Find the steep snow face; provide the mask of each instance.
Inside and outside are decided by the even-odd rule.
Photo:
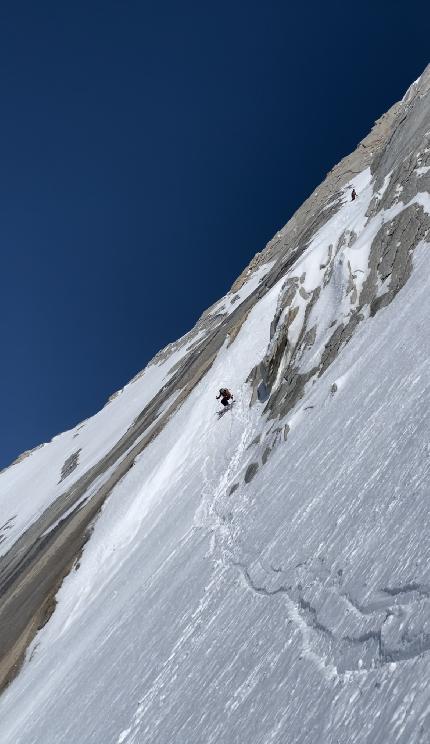
[[[0,502],[12,528],[5,531],[0,578],[6,616],[17,596],[31,604],[32,570],[41,578],[51,540],[102,493],[108,494],[78,563],[61,584],[54,613],[30,643],[22,669],[0,698],[0,740],[6,744],[140,744],[203,743],[378,744],[430,741],[430,614],[428,496],[430,468],[430,425],[426,415],[430,402],[429,280],[430,230],[430,71],[412,86],[375,143],[374,158],[353,154],[333,192],[323,183],[318,210],[316,198],[282,230],[226,297],[206,313],[189,335],[163,352],[95,417],[56,439],[0,475]],[[219,418],[215,396],[222,385],[235,393],[234,406]],[[351,178],[350,162],[362,165]]]
[[[160,353],[146,369],[120,391],[113,395],[107,404],[99,413],[70,430],[59,435],[50,442],[21,457],[17,463],[0,474],[0,501],[2,509],[0,531],[0,556],[6,553],[19,537],[67,488],[71,488],[88,470],[96,465],[126,433],[157,393],[164,388],[181,362],[206,339],[209,330],[205,326],[196,329],[179,341]],[[210,312],[210,317],[215,316],[222,318],[232,312],[235,304],[242,303],[256,289],[267,274],[274,261],[269,261],[252,274],[237,293],[229,293]],[[179,391],[175,390],[157,411],[157,419],[173,403]],[[17,502],[17,494],[25,494],[31,483],[31,498],[22,498]],[[107,470],[94,486],[93,491],[108,474]],[[87,491],[82,494],[82,500],[88,499],[89,495]],[[50,526],[52,530],[58,522],[54,521]],[[150,430],[146,426],[145,435]]]
[[[16,540],[61,493],[65,487],[71,485],[103,456],[127,430],[145,406],[163,386],[169,377],[169,372],[189,350],[191,344],[197,341],[197,336],[193,341],[170,353],[165,361],[149,365],[141,375],[116,394],[99,413],[70,430],[56,437],[48,444],[41,446],[20,462],[4,471],[0,476],[0,497],[3,527],[0,527],[0,555],[5,553]],[[16,499],[28,487],[31,482],[31,498]]]

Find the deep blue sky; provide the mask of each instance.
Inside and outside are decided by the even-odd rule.
[[[353,149],[379,115],[400,98],[428,61],[429,13],[426,2],[274,2],[258,0],[219,2],[39,2],[0,4],[0,216],[1,422],[0,467],[22,452],[98,411],[111,393],[125,384],[159,349],[188,330],[207,306],[222,296],[255,252],[261,249],[339,159]]]

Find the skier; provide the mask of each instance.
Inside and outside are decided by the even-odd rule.
[[[219,391],[219,395],[215,397],[218,401],[221,397],[221,404],[225,407],[229,405],[229,401],[234,399],[233,398],[233,394],[226,388],[221,388]]]
[[[354,187],[351,193],[351,200],[354,201],[356,197],[356,192]]]

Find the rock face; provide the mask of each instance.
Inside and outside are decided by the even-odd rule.
[[[430,467],[430,426],[426,416],[430,401],[429,281],[430,221],[430,71],[429,67],[401,100],[384,115],[354,153],[339,163],[275,238],[254,258],[226,296],[207,311],[188,335],[165,349],[94,417],[30,453],[0,474],[0,686],[0,740],[6,744],[68,744],[73,741],[98,744],[191,743],[385,744],[430,742],[430,544],[428,494]],[[222,385],[235,392],[235,406],[218,420],[214,397]]]

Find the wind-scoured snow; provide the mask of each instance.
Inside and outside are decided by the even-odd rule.
[[[374,160],[360,147],[347,163],[339,186],[337,173],[309,201],[243,275],[230,293],[203,315],[193,332],[165,350],[97,415],[38,450],[0,475],[0,501],[7,523],[0,549],[5,553],[45,509],[119,441],[160,391],[167,390],[138,436],[147,439],[104,502],[79,559],[56,593],[56,609],[28,646],[22,669],[0,698],[0,741],[5,744],[344,744],[426,744],[430,739],[430,539],[428,499],[430,476],[430,296],[429,289],[430,227],[429,166],[421,165],[430,136],[424,123],[428,96],[426,76],[415,83],[373,136]],[[88,501],[118,468],[113,457],[79,497]],[[234,405],[222,414],[216,396],[221,386],[234,392]],[[47,530],[48,536],[76,507],[75,500]],[[190,377],[175,374],[182,365],[191,370]],[[202,374],[194,371],[201,355]]]
[[[78,569],[63,582],[55,614],[33,643],[26,666],[0,703],[2,741],[9,742],[165,742],[267,741],[314,742],[312,728],[302,726],[303,713],[298,696],[289,697],[285,710],[279,704],[288,689],[306,689],[307,712],[320,723],[321,741],[330,741],[329,733],[335,725],[339,742],[363,742],[362,727],[379,710],[379,727],[373,727],[373,742],[400,741],[408,722],[397,723],[399,703],[413,693],[418,716],[429,704],[420,682],[430,674],[430,642],[403,649],[402,628],[391,630],[392,618],[403,616],[404,629],[419,619],[426,596],[430,545],[426,503],[419,497],[428,487],[430,427],[426,413],[430,402],[430,348],[426,325],[415,320],[430,313],[426,268],[430,247],[426,244],[417,252],[414,273],[402,295],[363,327],[317,387],[311,389],[295,413],[302,412],[300,424],[292,427],[286,442],[275,451],[268,467],[229,497],[228,492],[248,460],[247,448],[262,427],[258,409],[249,409],[244,375],[256,357],[263,355],[268,341],[266,317],[275,311],[278,285],[256,305],[230,349],[223,349],[208,376],[118,486],[104,508]],[[220,378],[237,393],[236,407],[219,421],[214,414],[214,398]],[[423,586],[407,588],[412,575],[419,576]],[[380,634],[387,638],[387,657],[381,656]],[[336,635],[347,640],[335,647]],[[300,582],[307,588],[298,599]],[[305,466],[312,455],[312,472]]]
[[[21,461],[0,473],[1,523],[9,523],[9,527],[0,537],[0,555],[4,554],[17,539],[37,518],[49,504],[103,456],[131,425],[136,417],[166,382],[172,369],[186,354],[190,346],[202,338],[200,334],[195,334],[192,339],[168,355],[164,362],[148,365],[143,372],[114,396],[100,412],[68,431],[54,437],[52,441],[36,449]],[[62,478],[62,469],[67,457],[78,451],[76,466],[68,476]],[[97,489],[98,482],[92,488]]]
[[[377,641],[359,641],[360,634],[380,632],[385,616],[377,610],[368,622],[375,579],[371,569],[378,551],[389,566],[390,530],[385,530],[380,518],[405,507],[392,494],[390,469],[414,471],[414,492],[425,486],[430,460],[410,461],[410,435],[400,439],[397,431],[422,426],[421,441],[430,442],[425,412],[429,402],[429,346],[424,327],[416,329],[416,312],[429,304],[423,270],[429,249],[426,244],[420,251],[407,295],[366,325],[317,389],[311,390],[287,423],[292,427],[287,442],[275,452],[269,469],[228,497],[228,491],[247,463],[247,449],[261,428],[261,410],[248,408],[247,372],[264,353],[269,342],[267,318],[273,316],[282,280],[254,307],[232,346],[221,350],[212,369],[157,439],[147,448],[106,504],[78,569],[66,579],[58,595],[56,613],[28,651],[29,662],[2,701],[3,739],[16,743],[31,741],[67,742],[75,738],[89,742],[194,741],[245,740],[257,726],[268,742],[281,728],[270,721],[276,714],[264,689],[288,680],[288,667],[316,693],[318,676],[328,683],[323,706],[364,685],[370,669],[387,691],[394,685],[395,666],[381,667]],[[313,577],[309,598],[316,596],[321,618],[327,598],[320,597],[314,583],[331,571],[334,577],[329,604],[340,598],[339,614],[350,615],[355,606],[348,598],[348,582],[357,592],[357,604],[370,607],[349,624],[357,637],[357,650],[350,652],[352,669],[344,669],[329,643],[337,625],[320,629],[283,585],[284,575],[295,573],[296,580],[308,571]],[[237,678],[234,698],[225,697],[225,713],[214,737],[210,712],[215,698],[217,708],[233,682],[228,670],[233,638],[237,654],[253,658],[251,677]],[[220,381],[235,391],[236,407],[219,421],[214,413],[214,398]],[[404,536],[404,565],[389,567],[400,587],[410,579],[410,563],[418,557],[408,531]],[[291,709],[288,718],[289,741],[306,741],[296,720]],[[369,197],[345,207],[362,223]],[[114,700],[108,690],[97,696],[97,680],[114,675]],[[192,734],[202,714],[208,721],[195,740]],[[207,610],[215,601],[221,604],[209,624]],[[388,372],[373,364],[376,349]],[[353,742],[354,716],[350,715],[351,732],[341,740]],[[302,571],[292,565],[289,555],[302,559]],[[311,452],[313,465],[312,478],[304,463]],[[331,385],[342,379],[336,397],[330,394]],[[387,594],[384,609],[396,606]],[[309,256],[296,269],[305,272]],[[380,407],[372,414],[374,395]],[[343,212],[333,220],[342,226]],[[331,719],[319,711],[327,726]],[[395,421],[386,411],[397,411]],[[373,447],[370,459],[366,441]]]

